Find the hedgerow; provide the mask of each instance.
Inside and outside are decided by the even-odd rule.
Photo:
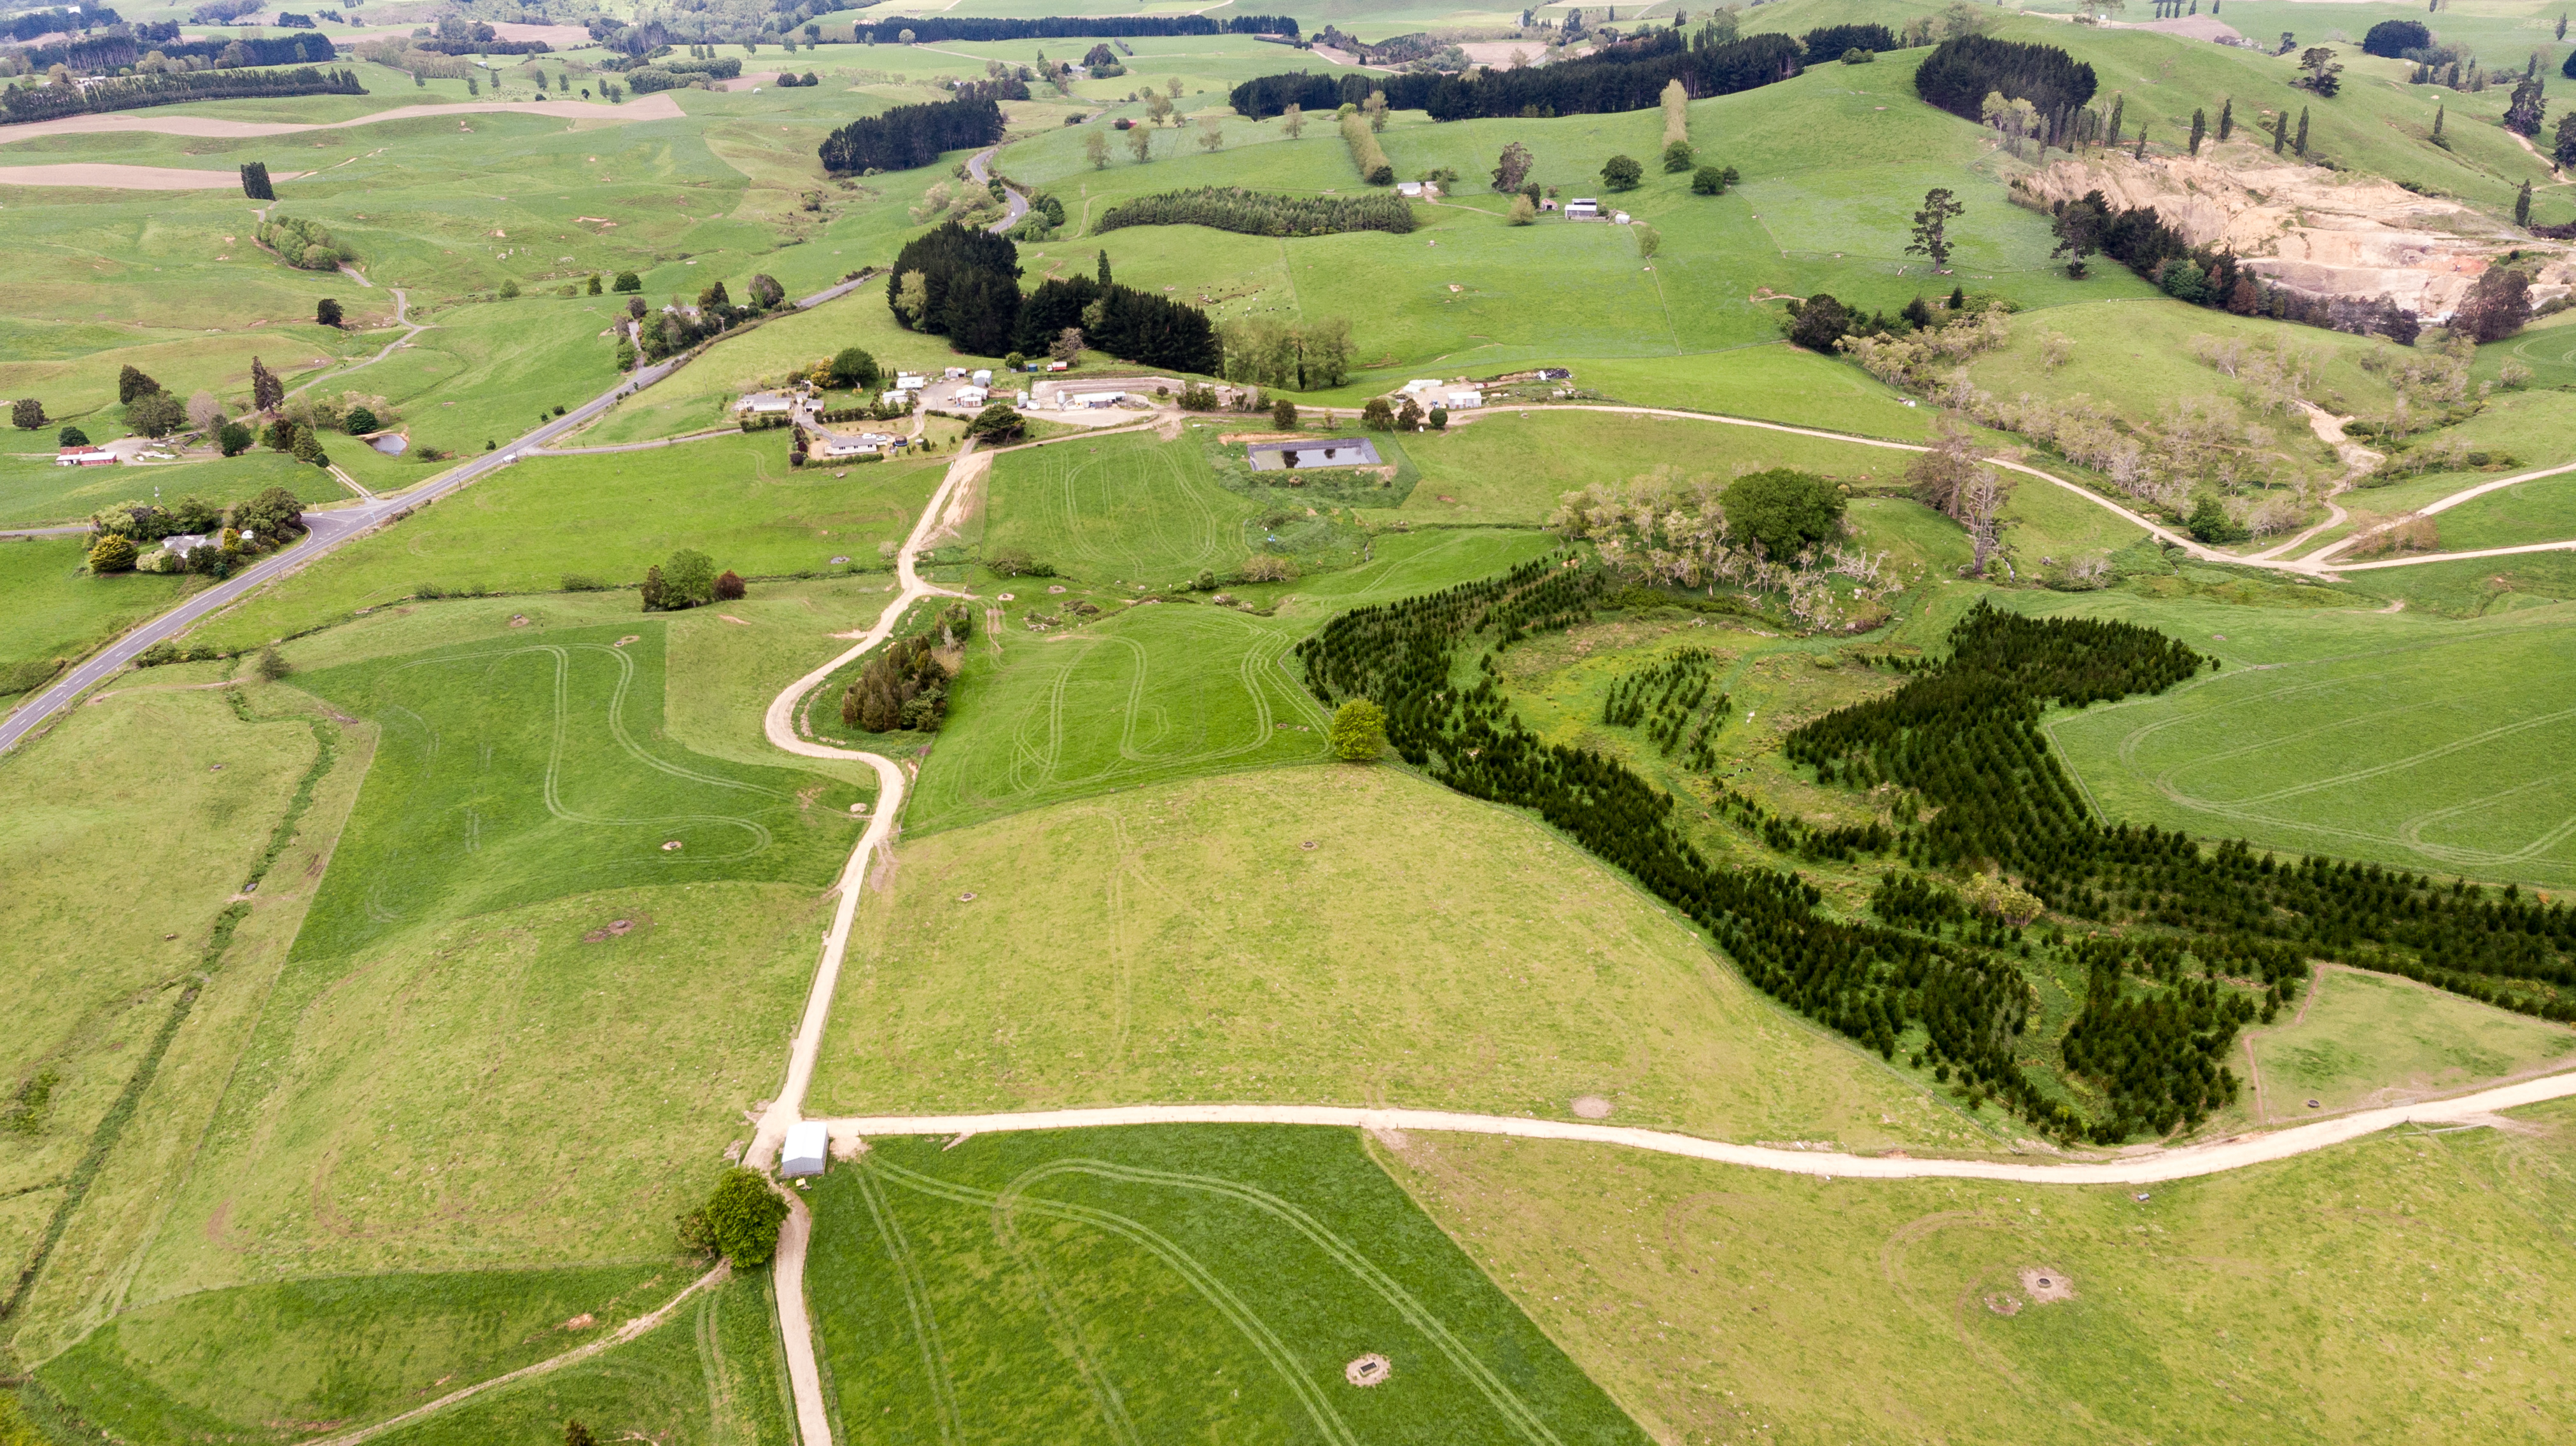
[[[1298,196],[1258,193],[1242,187],[1208,187],[1135,198],[1112,206],[1091,224],[1094,234],[1134,225],[1197,225],[1246,234],[1272,236],[1311,236],[1371,230],[1405,234],[1415,229],[1416,219],[1410,203],[1401,196],[1381,193],[1352,197]]]

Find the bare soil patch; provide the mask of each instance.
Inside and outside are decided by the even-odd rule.
[[[2071,1280],[2064,1272],[2047,1267],[2031,1267],[2020,1272],[2019,1281],[2024,1292],[2029,1295],[2033,1303],[2043,1305],[2073,1299],[2075,1294]]]
[[[1346,1380],[1355,1387],[1367,1388],[1382,1384],[1392,1376],[1392,1364],[1384,1355],[1372,1352],[1353,1359],[1345,1367]]]
[[[617,918],[586,934],[583,941],[587,943],[603,942],[611,938],[624,936],[638,927],[640,921],[628,918]]]
[[[1585,1095],[1574,1098],[1571,1109],[1580,1118],[1592,1120],[1606,1119],[1613,1113],[1614,1107],[1611,1101],[1599,1095]]]

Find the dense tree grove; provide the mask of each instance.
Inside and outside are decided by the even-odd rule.
[[[1491,579],[1340,615],[1297,649],[1310,690],[1328,704],[1366,697],[1385,709],[1390,747],[1436,780],[1473,796],[1527,807],[1708,929],[1757,987],[1887,1056],[1913,1024],[1926,1031],[1920,1062],[1978,1099],[1991,1096],[2051,1135],[2106,1143],[2195,1123],[2234,1097],[2239,1084],[2222,1062],[2240,1027],[2285,1005],[2312,956],[2390,971],[2543,1017],[2575,1020],[2576,913],[2367,865],[2258,858],[2241,842],[2204,848],[2182,834],[2096,822],[2037,732],[2041,710],[2164,690],[2214,664],[2175,640],[2132,624],[2023,618],[1981,605],[1952,632],[1948,659],[1896,666],[1919,675],[1890,695],[1837,711],[1790,734],[1786,755],[1829,784],[1904,789],[1897,830],[1876,823],[1820,848],[1794,824],[1721,787],[1717,804],[1779,849],[1830,858],[1895,849],[1918,868],[1980,872],[1968,898],[1934,876],[1901,870],[1881,880],[1867,922],[1824,915],[1821,891],[1785,870],[1711,865],[1685,835],[1674,798],[1610,757],[1542,741],[1511,712],[1491,656],[1533,632],[1575,624],[1606,601],[1606,575],[1560,554]],[[2087,997],[2057,1047],[2068,1071],[2100,1089],[2104,1105],[2089,1115],[2042,1086],[2016,1058],[2037,1003],[2024,969],[2036,942],[2086,972]],[[1692,687],[1690,659],[1679,656],[1614,688],[1605,722],[1656,726]],[[2125,926],[2124,932],[2027,939],[2021,922],[2039,902],[2067,916]]]
[[[936,731],[945,717],[950,674],[937,655],[940,649],[960,647],[972,631],[972,615],[963,603],[951,605],[941,613],[939,631],[906,638],[875,655],[845,693],[840,712],[845,725],[879,733],[897,730]]]
[[[2097,80],[2091,65],[2077,62],[2063,49],[2047,45],[2003,41],[1980,35],[1967,35],[1944,41],[1918,66],[1915,84],[1923,101],[1973,122],[1984,123],[1983,103],[1990,94],[2000,94],[2007,100],[2027,100],[2046,121],[2052,135],[2059,134],[2096,92]]]
[[[1093,234],[1134,225],[1196,225],[1245,234],[1269,236],[1310,236],[1373,230],[1405,235],[1415,229],[1416,219],[1410,202],[1398,195],[1384,193],[1347,196],[1299,196],[1259,193],[1240,187],[1207,187],[1134,198],[1112,205],[1090,224]]]
[[[956,349],[974,355],[1045,354],[1066,329],[1079,329],[1087,347],[1147,365],[1213,374],[1222,366],[1223,354],[1214,325],[1201,310],[1168,298],[1080,274],[1048,280],[1024,298],[1018,289],[1017,247],[1008,239],[950,221],[907,243],[888,278],[888,302],[898,319],[915,329],[948,336]]]
[[[20,55],[39,74],[59,62],[81,75],[110,74],[134,66],[156,52],[176,70],[193,69],[321,65],[339,57],[331,39],[318,33],[279,37],[223,36],[181,41],[174,32],[148,38],[140,32],[159,28],[147,24],[132,34],[94,34],[53,46],[32,47]]]
[[[1294,103],[1310,113],[1363,102],[1371,91],[1383,91],[1390,108],[1426,110],[1434,120],[1591,114],[1656,108],[1666,83],[1678,79],[1693,98],[1725,95],[1774,83],[1800,73],[1804,49],[1796,39],[1781,34],[1722,41],[1707,33],[1688,39],[1668,28],[1605,46],[1588,57],[1545,65],[1452,74],[1294,73],[1262,77],[1237,85],[1229,97],[1234,110],[1255,120],[1269,119]]]
[[[883,21],[868,19],[856,22],[863,38],[872,44],[909,31],[915,43],[988,42],[1059,38],[1139,38],[1228,34],[1276,35],[1296,40],[1301,33],[1297,20],[1283,15],[1245,15],[1216,20],[1195,13],[1167,16],[1092,16],[1017,18],[902,16]]]
[[[958,349],[981,355],[1000,356],[1012,348],[1012,334],[1020,313],[1018,248],[1007,239],[951,220],[907,242],[888,275],[888,301],[897,318],[915,330],[949,336]]]
[[[1807,60],[1814,62],[1836,59],[1853,50],[1875,53],[1894,51],[1900,48],[1898,37],[1883,24],[1865,22],[1824,26],[1811,30],[1802,37]]]
[[[998,104],[992,100],[971,98],[896,107],[852,122],[829,133],[818,150],[825,170],[836,175],[913,169],[934,162],[945,150],[987,147],[1003,139],[1004,123]]]
[[[169,104],[247,97],[275,97],[317,94],[367,94],[353,71],[307,67],[290,70],[219,69],[110,77],[88,86],[53,85],[0,89],[0,117],[11,123],[47,119],[73,114],[121,111]]]

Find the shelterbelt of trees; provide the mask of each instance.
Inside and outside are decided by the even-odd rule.
[[[1678,29],[1664,28],[1609,45],[1580,60],[1463,75],[1435,74],[1293,73],[1258,78],[1236,86],[1229,96],[1233,109],[1251,119],[1268,119],[1294,103],[1311,112],[1364,102],[1371,91],[1384,91],[1388,107],[1425,110],[1435,120],[1524,116],[1564,116],[1648,109],[1659,105],[1664,87],[1677,78],[1694,97],[1731,94],[1799,75],[1807,52],[1799,39],[1779,33],[1724,40],[1710,27],[1687,39]]]
[[[2107,1144],[2200,1121],[2239,1089],[2224,1059],[2241,1025],[2284,1007],[2315,956],[2399,973],[2529,1014],[2574,1020],[2576,915],[2483,890],[2320,857],[2291,861],[2092,817],[2037,731],[2043,709],[2162,691],[2215,663],[2154,630],[2121,623],[2027,619],[1981,606],[1951,633],[1951,653],[1887,696],[1835,712],[1789,735],[1787,755],[1832,785],[1901,787],[1900,827],[1872,829],[1863,849],[1891,849],[1918,868],[1974,878],[1965,892],[1937,873],[1895,872],[1882,881],[1869,922],[1824,913],[1821,890],[1785,868],[1713,866],[1688,838],[1674,797],[1613,758],[1540,740],[1508,706],[1492,657],[1532,633],[1580,623],[1615,593],[1603,569],[1556,555],[1481,582],[1342,614],[1297,649],[1310,690],[1328,705],[1364,696],[1384,709],[1389,745],[1435,780],[1475,797],[1528,808],[1706,928],[1756,987],[1889,1057],[1916,1024],[1925,1032],[1914,1062],[1961,1073],[1973,1105],[1989,1094],[2046,1134]],[[2085,970],[2086,1001],[2056,1045],[2067,1079],[2088,1085],[2094,1106],[2024,1065],[2016,1045],[2036,1012],[2035,949]],[[2102,927],[2024,929],[2042,905]],[[1452,681],[1469,652],[1478,677],[1471,687]]]

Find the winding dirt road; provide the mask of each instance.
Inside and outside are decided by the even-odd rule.
[[[837,1118],[827,1122],[836,1146],[876,1136],[930,1136],[1181,1123],[1274,1124],[1461,1133],[1607,1144],[1731,1165],[1812,1176],[1881,1180],[1933,1178],[1994,1180],[2038,1184],[2147,1184],[2199,1177],[2314,1152],[2399,1125],[2419,1121],[2492,1126],[2497,1111],[2576,1095],[2576,1073],[2561,1073],[2440,1100],[2374,1109],[2292,1128],[2103,1161],[2020,1164],[1992,1161],[1869,1156],[1745,1146],[1663,1131],[1580,1122],[1415,1109],[1239,1104],[1121,1106],[977,1115]]]

